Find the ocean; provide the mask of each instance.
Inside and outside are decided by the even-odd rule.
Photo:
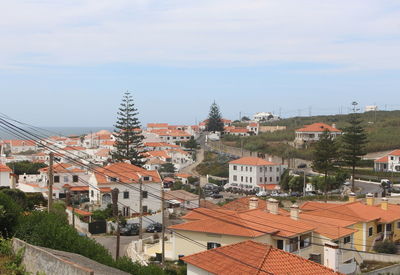
[[[33,133],[39,136],[47,136],[45,137],[52,136],[79,136],[85,134],[97,132],[101,130],[107,130],[112,132],[115,129],[112,127],[35,127],[34,130],[27,128],[25,130]],[[0,129],[0,140],[15,139],[22,139],[22,137],[19,137],[1,128]]]

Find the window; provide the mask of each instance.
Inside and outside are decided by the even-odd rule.
[[[233,170],[237,170],[237,166],[235,164],[233,167]]]
[[[119,180],[115,177],[110,177],[109,180],[111,182],[116,182]]]
[[[278,181],[279,183],[280,178],[278,175],[276,178],[277,183]]]
[[[277,248],[283,250],[284,246],[284,241],[282,240],[277,240]]]
[[[69,182],[69,177],[68,176],[64,176],[63,179],[64,182]]]
[[[392,160],[394,160],[394,157],[392,156],[389,158]]]
[[[270,176],[270,182],[274,181],[273,180],[272,176],[271,178]]]
[[[373,227],[370,227],[368,231],[368,236],[372,236],[373,234]]]
[[[262,182],[263,178],[261,176],[260,178],[260,182]]]
[[[79,176],[77,175],[73,175],[73,182],[78,182],[79,180]]]
[[[386,232],[391,232],[392,230],[392,224],[386,224]]]
[[[128,191],[124,191],[123,194],[123,198],[125,199],[129,199],[129,192]]]
[[[343,239],[344,244],[350,243],[351,241],[351,236],[348,236]]]
[[[208,242],[207,245],[207,250],[216,248],[221,247],[221,244],[213,242]]]
[[[148,198],[148,191],[142,191],[142,198]]]
[[[267,176],[266,178],[265,176],[264,181],[267,182],[268,180]]]
[[[233,177],[233,181],[237,181],[237,176],[235,174]]]
[[[287,246],[287,247],[286,251],[289,252],[293,252],[298,250],[298,237],[293,238],[289,239]]]
[[[243,182],[243,176],[241,176],[241,182]]]
[[[95,191],[91,190],[91,197],[94,197],[94,192]]]
[[[248,171],[248,167],[246,165],[246,173]]]
[[[148,211],[148,207],[145,205],[142,206],[142,211],[143,213],[147,213]]]
[[[123,207],[122,210],[122,214],[125,218],[126,217],[130,216],[130,211],[129,207]]]
[[[278,173],[280,171],[280,167],[277,167],[276,170]]]
[[[54,176],[54,181],[55,183],[59,183],[60,181],[60,177],[58,176]]]
[[[300,237],[300,249],[302,249],[310,246],[311,244],[311,234],[305,234]]]
[[[243,166],[241,166],[241,171],[243,171]]]
[[[272,171],[272,167],[268,167],[271,169],[269,169],[271,173]]]
[[[250,172],[252,172],[252,167],[248,168],[250,169]]]
[[[246,180],[246,184],[248,181],[248,177],[246,175],[246,179],[245,177]]]
[[[377,233],[381,233],[383,231],[382,227],[383,228],[382,224],[378,224],[377,227]]]
[[[262,167],[260,167],[260,172],[262,172]]]
[[[145,181],[149,181],[150,179],[150,177],[146,176],[144,176],[143,179]]]
[[[400,229],[400,222],[397,222],[397,228]]]
[[[249,177],[250,183],[252,183],[252,177]]]

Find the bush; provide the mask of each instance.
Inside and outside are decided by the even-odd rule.
[[[4,236],[10,236],[14,231],[15,227],[17,224],[18,218],[20,214],[22,211],[21,207],[10,197],[4,193],[0,192],[0,233]]]
[[[390,240],[385,240],[385,241],[378,243],[377,242],[373,248],[375,252],[376,251],[378,253],[392,254],[396,254],[397,252],[397,248],[394,242],[388,241]]]
[[[113,217],[112,205],[110,204],[108,204],[106,208],[102,210],[97,210],[93,211],[92,215],[92,219],[95,221],[104,221],[109,219]]]
[[[24,173],[29,174],[39,174],[39,172],[38,170],[42,168],[47,167],[47,165],[43,163],[35,163],[28,161],[19,161],[17,162],[13,162],[5,164],[12,169],[13,169],[14,173],[18,175],[23,175]]]

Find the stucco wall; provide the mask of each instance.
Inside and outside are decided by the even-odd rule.
[[[26,243],[18,239],[14,238],[13,241],[13,248],[15,252],[23,248],[25,249],[22,263],[25,267],[28,272],[32,272],[34,275],[38,272],[43,272],[47,275],[58,275],[62,274],[77,275],[87,275],[94,274],[94,271],[65,260],[58,257],[48,252],[43,249]]]

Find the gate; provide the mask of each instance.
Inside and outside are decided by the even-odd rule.
[[[107,229],[107,225],[106,221],[97,221],[89,223],[89,232],[92,234],[99,234],[106,233]]]

